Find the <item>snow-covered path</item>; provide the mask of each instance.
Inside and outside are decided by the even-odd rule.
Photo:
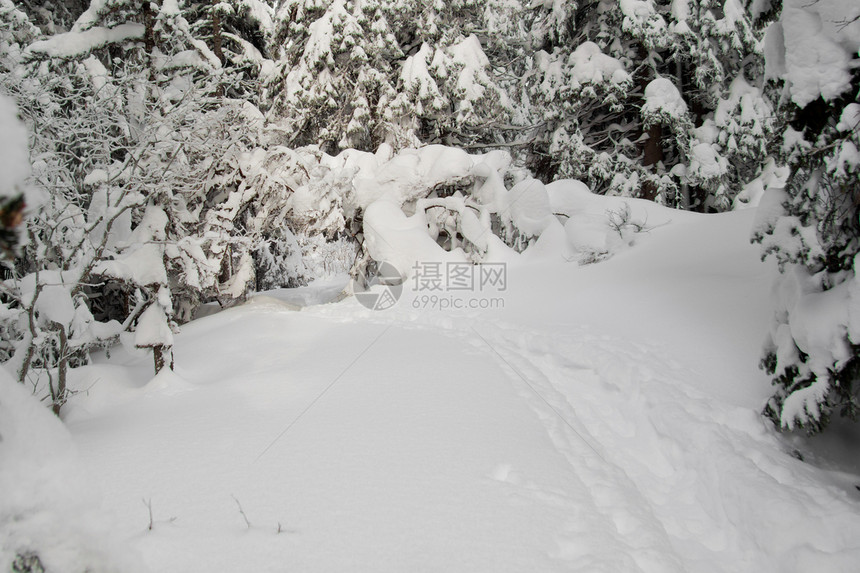
[[[760,332],[746,330],[768,293],[754,255],[743,235],[747,214],[697,221],[695,236],[718,244],[703,261],[682,223],[650,238],[637,254],[584,269],[556,264],[514,267],[505,310],[465,313],[411,311],[407,298],[392,312],[368,312],[353,300],[296,311],[269,297],[189,324],[176,339],[177,373],[146,382],[150,365],[145,358],[125,361],[133,367],[100,365],[89,372],[96,383],[69,408],[68,424],[125,536],[132,539],[152,571],[369,571],[486,571],[729,572],[854,571],[860,559],[860,502],[849,481],[791,458],[757,415],[767,390],[754,364]],[[143,500],[150,502],[155,522],[152,532]],[[648,274],[649,256],[664,267]]]
[[[697,374],[641,345],[582,332],[546,340],[538,334],[512,329],[499,333],[493,347],[529,389],[522,391],[543,421],[556,447],[576,470],[582,490],[588,491],[599,519],[591,524],[575,517],[585,505],[578,500],[570,506],[572,518],[559,541],[573,560],[565,570],[655,571],[803,571],[824,566],[829,570],[852,570],[857,555],[826,559],[833,546],[832,531],[808,531],[804,519],[839,522],[854,530],[858,523],[857,507],[844,506],[842,496],[820,490],[819,480],[800,463],[785,457],[755,411],[723,403],[690,388],[688,380]]]
[[[342,324],[262,307],[235,320],[229,352],[217,346],[226,342],[220,334],[226,315],[209,318],[189,329],[179,352],[202,357],[193,369],[200,379],[166,380],[146,400],[132,402],[97,420],[73,424],[74,431],[104,476],[110,504],[129,518],[129,533],[140,532],[148,519],[140,498],[152,499],[156,518],[178,517],[173,524],[159,525],[142,539],[153,571],[238,571],[249,558],[271,570],[453,571],[558,570],[570,548],[564,541],[573,492],[585,504],[580,521],[594,528],[605,520],[566,454],[559,450],[512,377],[485,350],[439,332],[398,326]],[[236,365],[233,355],[253,354],[263,343],[270,349],[276,332],[285,350],[262,364]],[[254,528],[247,532],[232,496],[239,500]],[[321,364],[320,341],[329,349],[340,349]],[[334,382],[310,410],[305,408]],[[279,521],[285,532],[276,534]]]

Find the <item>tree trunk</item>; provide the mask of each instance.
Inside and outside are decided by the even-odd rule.
[[[216,56],[223,65],[225,62],[222,45],[223,40],[222,33],[221,16],[216,7],[220,3],[219,0],[211,0],[212,8],[212,29],[213,51]]]
[[[171,346],[159,345],[153,347],[154,367],[156,376],[166,366],[172,371],[174,368],[174,361]],[[169,358],[169,364],[168,361],[168,356]]]
[[[646,133],[648,138],[642,143],[643,155],[642,163],[644,167],[650,167],[652,172],[656,170],[656,165],[662,161],[664,157],[661,142],[662,140],[663,128],[661,124],[656,124],[649,127]],[[653,200],[657,197],[658,193],[657,187],[650,181],[644,181],[641,188],[642,197],[649,200]]]
[[[144,45],[150,73],[150,81],[154,83],[156,78],[153,54],[155,48],[157,44],[157,40],[155,30],[155,25],[156,15],[152,8],[152,3],[156,0],[143,0],[143,17],[145,29],[144,32]]]
[[[689,185],[685,177],[682,178],[681,187],[682,203],[681,207],[685,210],[689,210],[691,205],[691,197]],[[677,85],[680,90],[684,91],[684,74],[685,72],[683,62],[679,59],[676,63],[676,69]],[[699,119],[699,115],[696,115],[696,126],[700,125]]]
[[[221,16],[216,7],[219,3],[219,0],[211,0],[212,35],[213,45],[213,51],[215,55],[219,60],[223,67],[225,60],[223,49],[223,42]],[[224,96],[224,89],[223,84],[219,82],[216,89],[216,96],[220,98]]]
[[[642,166],[653,172],[656,170],[656,165],[664,159],[662,146],[663,126],[659,124],[651,125],[647,130],[643,128],[640,146],[642,157]],[[642,181],[640,189],[641,197],[653,201],[658,195],[658,189],[652,181]],[[639,73],[638,81],[642,94],[641,106],[645,104],[644,93],[646,88],[652,78],[646,69]],[[639,45],[639,57],[643,62],[648,59],[648,53],[644,46]]]
[[[144,32],[144,42],[145,50],[151,61],[152,54],[156,45],[155,30],[155,15],[152,9],[151,2],[150,0],[143,0],[143,16],[145,29]]]
[[[27,349],[18,371],[18,382],[22,384],[26,382],[27,376],[35,354],[36,348],[36,340],[39,336],[39,332],[37,327],[35,314],[36,304],[42,291],[44,284],[40,282],[38,269],[35,275],[36,287],[33,297],[27,309],[27,313],[29,330],[25,338],[27,342]],[[35,233],[30,229],[30,240],[36,245]],[[17,350],[15,356],[17,359],[17,354],[21,350]]]
[[[56,388],[51,389],[52,399],[52,410],[55,415],[59,416],[62,407],[66,401],[68,361],[68,339],[63,325],[57,323],[53,323],[53,327],[58,333],[60,340],[58,367],[58,372]]]

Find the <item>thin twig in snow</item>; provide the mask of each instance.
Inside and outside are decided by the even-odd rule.
[[[251,530],[252,526],[238,499],[233,495],[231,493],[231,496],[237,504],[239,512],[245,522],[248,529]]]

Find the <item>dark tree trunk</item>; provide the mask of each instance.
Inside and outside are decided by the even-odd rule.
[[[157,374],[163,369],[165,360],[164,361],[163,346],[154,346],[153,348],[154,364],[155,374]]]
[[[220,0],[211,0],[212,12],[211,11],[212,25],[212,29],[213,51],[215,55],[219,60],[223,66],[226,60],[223,51],[223,40],[221,16],[216,7]],[[219,82],[216,89],[216,94],[219,98],[224,96],[224,88],[223,84]]]
[[[173,370],[173,346],[164,346],[162,343],[157,346],[152,346],[152,358],[155,365],[155,373],[158,374],[166,366],[172,370]]]
[[[640,146],[642,157],[642,165],[652,172],[656,171],[657,164],[664,160],[664,155],[662,146],[663,126],[659,124],[654,124],[647,129],[643,128]],[[645,89],[653,78],[648,67],[643,66],[638,75],[638,82],[642,95],[641,105],[645,104],[644,95]],[[652,201],[657,197],[658,189],[654,183],[646,180],[641,183],[640,192],[641,197]],[[648,59],[648,52],[644,46],[639,46],[639,58],[643,62]]]
[[[153,54],[158,42],[155,30],[156,14],[152,7],[153,2],[158,5],[160,1],[154,0],[143,0],[143,16],[145,29],[144,32],[144,46],[149,67],[150,75],[150,81],[154,83],[156,78],[155,68]]]
[[[66,400],[67,377],[68,367],[68,339],[64,327],[56,322],[51,325],[58,333],[60,339],[57,381],[56,388],[52,386],[51,390],[52,398],[52,410],[55,415],[60,416],[60,411]]]
[[[219,0],[212,0],[212,27],[213,51],[216,56],[223,65],[225,61],[222,44],[223,42],[221,16],[215,7],[219,4]]]
[[[153,347],[154,367],[156,376],[166,365],[171,371],[174,369],[174,361],[171,346],[159,345]]]
[[[654,124],[646,131],[647,137],[642,143],[643,156],[642,163],[644,167],[651,167],[650,171],[655,171],[657,164],[664,160],[664,156],[661,141],[662,141],[663,127],[659,124]],[[654,200],[657,195],[657,187],[650,181],[646,181],[642,183],[641,191],[642,197],[649,200]]]
[[[152,54],[156,45],[155,30],[155,15],[152,9],[150,0],[144,0],[143,5],[143,16],[145,29],[144,34],[144,44],[146,52],[151,59]]]

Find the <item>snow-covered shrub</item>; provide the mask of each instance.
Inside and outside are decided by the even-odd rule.
[[[357,179],[359,195],[365,205],[362,226],[365,261],[389,261],[407,277],[420,262],[483,262],[503,241],[510,247],[522,251],[547,227],[552,217],[544,185],[510,166],[510,156],[501,152],[471,156],[459,149],[431,146],[417,150],[405,150],[380,167],[375,179]],[[396,172],[420,174],[414,181],[396,176]],[[508,190],[506,180],[514,186]],[[367,193],[374,188],[378,193]]]
[[[356,262],[357,256],[357,245],[351,238],[342,236],[332,240],[326,240],[323,236],[316,234],[314,235],[300,235],[296,238],[301,248],[302,258],[302,264],[308,278],[321,278],[345,275],[351,271]]]
[[[342,166],[336,161],[330,161],[321,154],[308,154],[306,150],[299,150],[306,157],[301,172],[296,173],[291,193],[285,204],[292,225],[298,233],[308,236],[321,233],[324,237],[333,238],[344,232],[352,230],[356,211],[353,180],[357,172],[355,167]],[[347,153],[343,153],[343,159],[348,162]]]
[[[306,284],[308,272],[303,261],[303,250],[296,237],[285,225],[281,236],[271,235],[260,240],[254,252],[255,265],[256,290],[261,291],[284,287],[288,288]]]
[[[174,370],[174,360],[172,352],[173,340],[173,334],[170,322],[173,311],[169,290],[166,286],[160,284],[156,291],[149,296],[150,300],[146,308],[138,317],[135,330],[134,343],[137,348],[151,349],[153,353],[155,375],[158,374],[166,365],[170,370]]]
[[[313,148],[303,148],[281,155],[280,163],[289,192],[283,211],[287,223],[299,238],[306,266],[317,267],[315,252],[319,252],[319,240],[309,240],[316,234],[335,242],[336,264],[323,266],[348,270],[354,250],[343,241],[356,240],[364,256],[377,261],[409,256],[408,240],[386,236],[394,222],[388,215],[381,218],[367,212],[376,203],[385,202],[393,206],[422,239],[412,237],[420,243],[432,245],[425,255],[440,248],[475,263],[483,260],[495,236],[517,250],[524,250],[545,228],[551,215],[543,184],[529,176],[526,171],[513,165],[509,153],[496,151],[481,155],[471,155],[460,149],[435,145],[393,153],[392,147],[384,145],[374,154],[351,149],[332,157]]]
[[[787,3],[779,24],[769,33],[770,47],[768,66],[784,82],[798,113],[793,125],[803,132],[790,130],[786,139],[786,153],[792,169],[784,191],[772,191],[762,200],[754,240],[762,244],[764,258],[773,255],[782,271],[774,287],[774,318],[761,366],[772,376],[776,391],[765,408],[765,414],[783,429],[803,428],[810,433],[821,431],[835,414],[856,419],[860,409],[860,284],[858,280],[860,245],[860,128],[860,75],[851,71],[851,55],[844,40],[857,33],[858,21],[846,27],[825,24],[816,4]],[[843,14],[857,14],[857,8],[852,2],[842,2]],[[796,57],[798,49],[817,57]]]
[[[149,299],[146,295],[168,285],[164,259],[179,258],[178,253],[170,257],[168,215],[157,203],[169,205],[174,224],[187,224],[190,217],[179,210],[188,204],[182,188],[195,178],[193,152],[179,139],[188,136],[188,131],[165,129],[171,118],[188,122],[188,109],[174,103],[171,94],[145,90],[131,68],[113,81],[94,55],[82,61],[47,60],[3,77],[4,83],[23,104],[22,111],[34,134],[31,151],[34,160],[33,180],[48,196],[30,222],[30,240],[14,267],[19,279],[8,283],[13,312],[9,317],[18,327],[11,367],[23,382],[31,377],[38,390],[49,394],[55,411],[59,411],[68,396],[65,384],[67,369],[86,362],[89,350],[112,341],[123,328],[132,328],[140,305],[127,316],[103,322],[95,321],[88,303],[88,294],[98,294],[106,280],[127,282],[126,293],[144,293],[142,303]],[[43,73],[53,67],[66,71],[65,75]],[[160,213],[158,226],[146,212]],[[160,116],[167,122],[147,121]],[[172,248],[182,251],[180,240]]]
[[[87,362],[90,349],[111,343],[121,331],[147,325],[138,345],[154,349],[157,369],[169,347],[169,335],[174,319],[187,320],[199,301],[225,293],[232,299],[242,295],[254,277],[249,247],[239,253],[239,273],[222,272],[233,244],[247,245],[253,241],[231,228],[229,234],[206,233],[207,212],[230,210],[220,203],[231,196],[224,192],[242,177],[240,158],[260,126],[250,104],[221,97],[217,85],[226,76],[212,73],[220,64],[210,58],[205,44],[191,36],[187,21],[166,5],[153,22],[138,25],[128,3],[93,4],[69,32],[30,43],[16,61],[6,60],[0,72],[0,84],[17,100],[31,132],[32,180],[47,196],[29,224],[30,238],[22,255],[15,260],[2,319],[9,347],[2,349],[9,369],[50,397],[55,412],[66,402],[66,369]],[[108,289],[127,298],[95,319],[90,297],[102,298]],[[164,36],[141,58],[137,31],[150,25]]]
[[[563,232],[567,248],[564,257],[567,262],[587,265],[604,261],[635,245],[641,235],[663,225],[670,220],[666,210],[653,208],[644,200],[600,196],[596,195],[581,181],[571,180],[560,180],[546,186],[552,212],[562,226],[557,230]]]

